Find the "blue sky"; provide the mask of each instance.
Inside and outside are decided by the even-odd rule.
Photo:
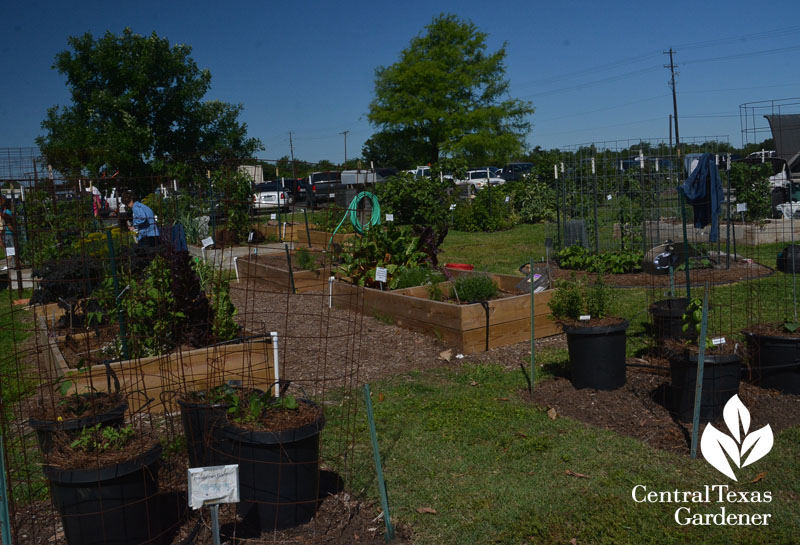
[[[296,158],[312,161],[325,159],[341,163],[345,152],[343,131],[347,131],[347,157],[360,155],[362,142],[374,132],[366,117],[373,90],[375,67],[395,63],[401,50],[438,14],[445,11],[471,21],[487,34],[490,51],[507,43],[507,72],[512,96],[532,101],[535,109],[529,145],[549,148],[609,140],[667,138],[672,107],[665,49],[676,49],[678,104],[681,136],[721,136],[738,146],[742,142],[739,105],[746,102],[800,96],[800,77],[796,69],[800,55],[800,4],[795,1],[770,1],[768,8],[752,2],[635,2],[519,2],[513,1],[407,2],[167,1],[141,0],[137,2],[61,1],[4,2],[0,10],[0,58],[3,66],[0,90],[0,147],[32,147],[48,107],[69,102],[64,78],[50,68],[56,53],[67,48],[67,37],[89,31],[97,36],[108,30],[118,33],[127,25],[140,35],[155,32],[175,43],[189,44],[198,65],[211,71],[213,78],[209,98],[242,104],[250,135],[261,139],[266,148],[258,157],[271,160],[289,154],[289,131],[293,133]]]

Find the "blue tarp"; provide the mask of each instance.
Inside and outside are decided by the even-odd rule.
[[[718,239],[718,229],[719,216],[724,195],[722,185],[714,155],[706,152],[700,156],[697,166],[691,172],[681,187],[688,203],[692,205],[694,212],[695,227],[702,228],[711,223],[711,229],[709,241],[715,243]]]

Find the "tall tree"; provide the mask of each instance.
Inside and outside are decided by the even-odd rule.
[[[211,75],[208,70],[201,70],[190,56],[191,46],[173,45],[154,33],[147,37],[135,34],[127,27],[120,36],[107,32],[97,40],[89,33],[67,39],[71,49],[58,53],[53,68],[66,76],[72,102],[71,106],[55,106],[49,109],[42,126],[46,134],[37,138],[37,143],[50,164],[63,173],[70,175],[96,175],[105,170],[118,171],[124,176],[132,176],[165,173],[175,174],[182,171],[213,169],[226,159],[246,157],[263,148],[259,140],[247,137],[245,124],[237,120],[243,106],[202,100],[210,86]]]
[[[408,47],[401,52],[399,62],[376,69],[375,96],[371,103],[368,118],[381,134],[390,133],[390,137],[380,141],[375,134],[371,140],[376,143],[397,145],[397,138],[404,138],[409,149],[423,149],[422,161],[437,163],[441,154],[465,157],[472,165],[493,160],[500,163],[523,152],[525,147],[525,138],[531,128],[527,117],[535,111],[530,102],[509,98],[509,82],[505,77],[505,44],[496,52],[487,54],[486,35],[471,22],[463,21],[451,14],[441,14],[426,27],[426,33],[413,39]]]

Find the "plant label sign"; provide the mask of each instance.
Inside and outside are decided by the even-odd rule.
[[[204,248],[206,248],[211,245],[214,244],[213,238],[209,236],[201,241],[203,249]]]
[[[188,490],[189,506],[194,509],[198,509],[204,506],[222,503],[236,503],[240,501],[239,490],[239,483],[238,464],[231,465],[188,468]]]
[[[715,346],[723,345],[726,344],[726,339],[723,337],[720,337],[716,338],[712,338],[712,344]]]
[[[580,321],[589,321],[591,318],[591,316],[589,315],[581,315],[579,318]]]
[[[272,220],[276,220],[277,218],[277,214],[275,213],[271,213],[270,215],[270,219]]]
[[[16,247],[10,246],[6,248],[6,256],[9,257],[14,256],[16,255],[15,248]]]
[[[386,283],[387,281],[387,269],[382,267],[377,267],[375,273],[375,280],[378,282]]]
[[[387,213],[385,217],[386,222],[393,222],[394,218],[393,214],[389,214]]]
[[[456,204],[451,204],[450,207],[450,211],[452,211],[456,209]]]
[[[252,242],[253,240],[254,232],[252,231],[250,231],[248,237],[248,242]]]
[[[736,211],[739,212],[743,212],[747,211],[747,203],[737,203],[736,206]]]
[[[507,203],[510,202],[510,196],[506,196],[505,198],[505,202]]]

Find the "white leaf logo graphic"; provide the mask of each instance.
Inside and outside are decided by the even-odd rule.
[[[728,458],[734,463],[737,468],[746,466],[760,459],[770,451],[774,442],[772,430],[768,424],[760,429],[748,434],[750,423],[750,413],[738,397],[734,394],[729,400],[723,410],[723,418],[731,436],[727,435],[710,424],[706,426],[701,439],[701,451],[705,459],[716,469],[733,480],[737,480]],[[744,463],[740,462],[747,453]]]

